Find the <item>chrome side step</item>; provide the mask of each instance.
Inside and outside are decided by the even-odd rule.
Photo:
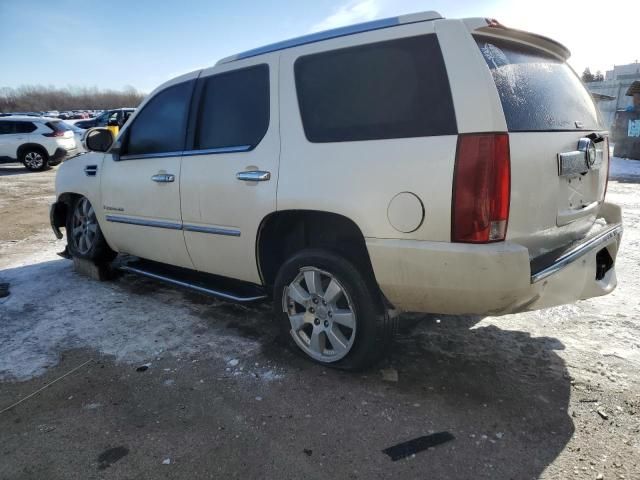
[[[145,268],[142,266],[134,266],[127,264],[123,264],[116,267],[123,271],[133,273],[164,282],[173,285],[225,300],[241,303],[255,302],[266,299],[267,295],[258,291],[258,287],[254,288],[255,292],[242,295],[223,290],[222,288],[212,288],[206,285],[201,281],[191,281],[166,274],[157,271],[157,268]]]

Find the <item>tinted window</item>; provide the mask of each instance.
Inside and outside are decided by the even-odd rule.
[[[176,152],[184,149],[187,119],[192,90],[194,82],[190,81],[167,88],[154,96],[144,107],[130,127],[126,154],[130,155],[167,152]]]
[[[11,134],[15,133],[14,124],[14,122],[6,121],[0,121],[0,134]]]
[[[54,131],[61,132],[63,132],[71,130],[70,126],[64,122],[60,121],[55,121],[51,122],[47,122],[46,125]]]
[[[535,48],[514,42],[485,37],[476,37],[477,43],[493,76],[502,104],[509,131],[593,130],[601,128],[596,108],[591,97],[579,79],[566,63],[548,53]]]
[[[34,131],[37,127],[31,122],[16,122],[16,133],[29,133]]]
[[[432,34],[343,49],[301,57],[295,63],[296,84],[300,109],[306,136],[311,142],[332,142],[366,140],[456,134],[457,128],[448,79],[436,34]]]
[[[195,145],[195,149],[205,149],[235,146],[256,146],[260,141],[266,132],[269,124],[269,72],[267,64],[216,75],[204,80]]]

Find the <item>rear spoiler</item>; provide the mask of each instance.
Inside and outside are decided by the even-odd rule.
[[[570,57],[571,53],[569,49],[560,43],[547,37],[540,35],[520,30],[505,27],[497,21],[493,19],[481,18],[471,18],[462,20],[471,33],[478,33],[497,37],[510,39],[528,44],[543,49],[565,61]]]

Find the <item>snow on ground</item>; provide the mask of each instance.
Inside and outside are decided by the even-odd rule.
[[[640,179],[640,160],[625,159],[617,157],[613,157],[611,162],[609,175],[611,180],[615,180],[634,179],[632,178]]]
[[[255,354],[261,345],[257,340],[238,335],[238,331],[224,327],[231,315],[226,304],[209,299],[204,300],[196,296],[186,300],[180,291],[128,275],[115,282],[98,282],[79,275],[74,270],[71,262],[55,255],[61,248],[59,242],[48,242],[41,251],[8,265],[0,273],[0,281],[10,283],[11,296],[0,300],[0,381],[8,379],[24,380],[43,373],[47,367],[57,363],[59,353],[73,348],[91,348],[127,363],[144,363],[167,354],[177,357],[188,357],[196,354],[215,357],[223,360],[240,359],[231,370],[267,380],[277,379],[279,374],[267,368],[244,368],[244,359]],[[257,307],[252,313],[259,320],[265,320],[264,308]]]

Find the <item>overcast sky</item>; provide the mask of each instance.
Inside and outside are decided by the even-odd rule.
[[[146,92],[168,79],[182,73],[214,64],[219,58],[262,45],[315,31],[374,19],[427,10],[438,10],[444,17],[455,18],[480,16],[495,18],[507,26],[539,33],[558,40],[572,51],[571,65],[580,73],[587,65],[594,71],[611,69],[614,64],[630,63],[640,58],[640,45],[636,37],[640,28],[640,1],[636,0],[510,0],[473,1],[469,0],[312,0],[229,1],[203,0],[160,1],[156,0],[0,0],[0,87],[33,84],[64,86],[93,86],[118,89],[129,85]]]

